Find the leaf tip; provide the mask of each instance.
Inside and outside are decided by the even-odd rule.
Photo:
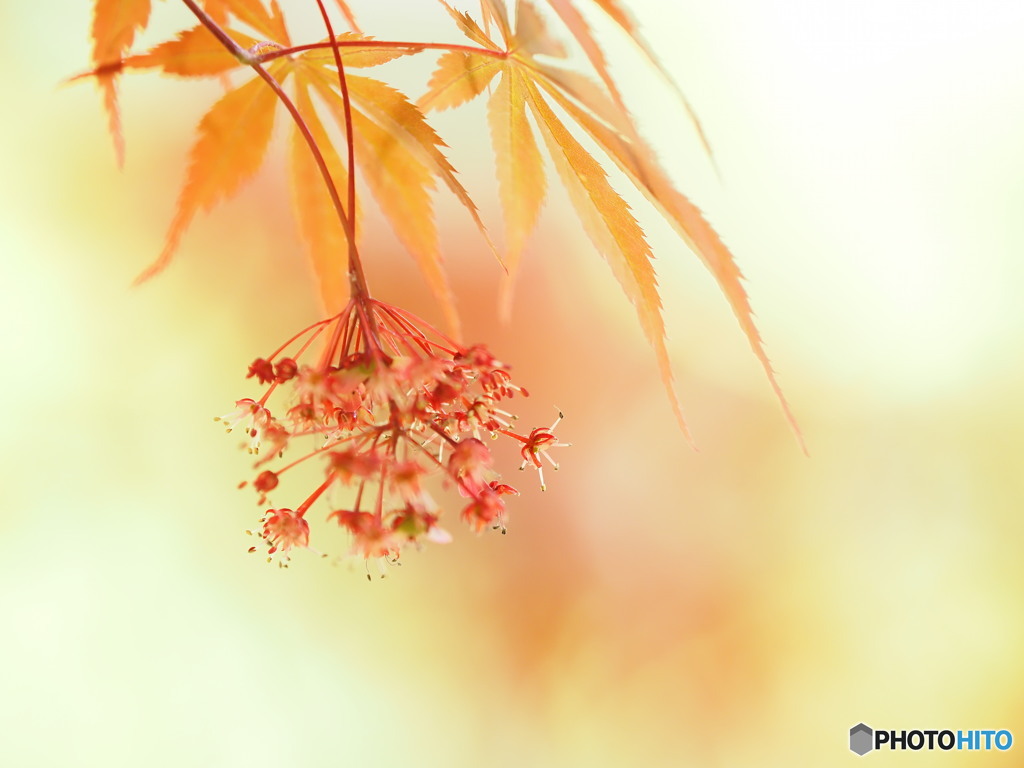
[[[801,451],[805,458],[810,458],[809,450],[803,433],[787,401],[782,394],[781,389],[777,388],[775,393],[779,399],[785,418],[791,429]]]
[[[679,399],[671,380],[664,382],[677,423],[688,445],[695,453],[699,453],[700,449],[695,440],[684,417]]]
[[[512,321],[512,311],[514,287],[510,278],[506,277],[499,290],[499,300],[498,311],[500,323],[504,326],[510,326]]]

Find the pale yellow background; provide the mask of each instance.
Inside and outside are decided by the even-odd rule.
[[[133,76],[123,86],[129,164],[117,172],[93,86],[55,87],[88,63],[89,3],[1,5],[4,116],[0,123],[0,357],[2,497],[0,583],[0,763],[6,766],[772,766],[1017,764],[1024,740],[1008,754],[851,755],[846,730],[859,721],[886,728],[1008,728],[1023,740],[1024,512],[1024,265],[1024,4],[1013,2],[641,2],[631,3],[650,40],[702,116],[722,173],[716,179],[671,93],[607,24],[599,24],[640,123],[679,182],[718,226],[744,269],[765,340],[812,451],[802,457],[715,284],[636,194],[630,197],[655,242],[679,388],[701,451],[691,452],[679,435],[631,309],[556,195],[532,243],[512,326],[501,329],[492,314],[499,271],[449,195],[437,203],[469,340],[486,340],[534,394],[518,411],[537,425],[565,410],[563,466],[542,497],[532,476],[519,476],[509,535],[476,538],[452,519],[455,543],[411,554],[387,579],[368,584],[358,565],[334,567],[302,554],[283,572],[245,553],[259,508],[235,484],[249,473],[246,456],[209,419],[252,391],[242,377],[248,362],[317,317],[315,293],[293,225],[279,144],[263,174],[233,202],[194,224],[172,269],[148,286],[129,291],[130,278],[161,250],[194,124],[219,87]],[[488,221],[501,233],[480,104],[436,120]],[[370,279],[380,297],[437,317],[409,261],[371,213]],[[438,7],[423,1],[391,4],[362,16],[371,34],[460,42]],[[156,3],[163,35],[189,24],[184,7]],[[427,60],[399,66],[395,76],[411,88],[428,73]]]

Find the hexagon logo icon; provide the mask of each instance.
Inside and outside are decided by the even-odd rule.
[[[850,729],[849,736],[849,747],[851,751],[860,756],[865,755],[873,749],[873,731],[870,727],[863,723],[859,723]]]

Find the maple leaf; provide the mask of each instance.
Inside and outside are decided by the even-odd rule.
[[[428,91],[416,102],[421,109],[443,110],[458,106],[472,99],[484,91],[493,79],[502,69],[499,61],[490,57],[456,51],[452,51],[442,55],[438,60],[438,65],[428,84]]]
[[[540,15],[527,1],[517,0],[514,31],[503,0],[483,0],[484,18],[499,30],[503,44],[496,43],[469,17],[441,1],[464,34],[483,48],[475,57],[493,60],[486,70],[477,59],[444,55],[420,104],[437,109],[467,101],[483,91],[480,79],[501,75],[501,82],[491,95],[488,110],[506,230],[506,261],[509,273],[502,304],[507,309],[523,246],[535,225],[545,193],[543,169],[526,111],[532,115],[586,232],[607,262],[636,310],[646,336],[654,349],[661,377],[681,427],[688,433],[675,392],[666,346],[662,309],[649,245],[629,207],[613,189],[601,164],[581,145],[551,107],[553,102],[584,131],[649,199],[708,268],[725,295],[753,351],[762,366],[802,447],[802,438],[764,350],[735,259],[699,210],[673,185],[635,129],[599,48],[570,0],[548,0],[584,49],[604,88],[553,61],[565,57],[564,47],[548,35]],[[597,2],[631,34],[635,30],[616,2]]]
[[[336,3],[339,9],[342,13],[353,32],[358,34],[362,34],[361,30],[357,22],[353,13],[345,0],[336,0]]]
[[[89,76],[94,77],[103,94],[104,106],[108,116],[108,128],[112,138],[119,167],[123,166],[125,147],[118,103],[117,78],[126,67],[139,68],[161,65],[168,73],[188,76],[211,74],[236,66],[240,63],[221,46],[218,52],[211,41],[216,42],[210,33],[205,36],[194,30],[182,34],[177,41],[170,41],[165,49],[151,51],[148,60],[141,57],[124,58],[139,32],[146,28],[150,18],[152,0],[95,0],[91,34],[93,42],[93,70],[74,79]],[[287,37],[282,14],[276,0],[272,0],[269,12],[260,0],[206,0],[201,4],[211,17],[223,25],[232,17],[264,37],[273,40]],[[347,5],[338,0],[340,6],[347,12]],[[256,42],[246,36],[240,35],[241,39]]]
[[[474,204],[443,152],[445,145],[423,117],[423,113],[400,92],[380,80],[348,74],[357,164],[370,190],[404,247],[413,255],[430,288],[439,299],[451,330],[459,329],[453,299],[444,271],[432,204],[437,180],[442,181],[465,207],[497,256]],[[161,254],[135,281],[143,282],[161,271],[171,261],[188,226],[199,211],[208,211],[233,193],[261,167],[279,102],[271,89],[257,77],[227,92],[200,121],[197,139],[191,150],[186,178]],[[299,228],[307,243],[325,307],[333,310],[344,304],[348,289],[343,229],[329,200],[323,193],[319,171],[301,134],[297,127],[291,138],[290,175]],[[336,187],[348,176],[316,111],[323,106],[345,132],[345,120],[334,57],[328,40],[290,57],[275,58],[269,65],[268,72],[281,86],[290,81],[298,110],[321,152]],[[154,69],[183,78],[219,75],[244,64],[201,24],[141,54],[119,58],[115,70]],[[205,6],[214,18],[234,18],[260,34],[276,39],[260,50],[261,54],[290,49],[290,39],[276,2],[267,11],[259,0],[211,0]],[[414,44],[395,48],[370,45],[373,40],[352,32],[336,36],[345,68],[372,67],[422,49]],[[237,30],[221,28],[242,50],[257,51],[257,40]]]
[[[113,141],[118,167],[123,166],[125,148],[117,97],[116,78],[120,70],[115,66],[133,43],[136,33],[147,26],[151,9],[149,0],[96,0],[91,33],[93,44],[92,57],[98,85],[103,93],[104,105],[108,118],[108,127]]]
[[[531,108],[543,128],[542,133],[548,145],[551,156],[588,235],[611,266],[617,279],[636,308],[644,333],[654,348],[660,373],[680,425],[689,440],[690,436],[672,383],[673,376],[665,342],[665,330],[655,274],[651,261],[652,253],[642,230],[625,202],[613,189],[603,168],[572,136],[531,83],[527,83],[526,87]]]
[[[282,12],[276,0],[271,0],[269,11],[263,4],[263,0],[205,0],[203,4],[205,11],[222,26],[231,17],[248,26],[266,39],[283,44],[289,39]]]
[[[626,10],[619,4],[618,0],[593,0],[602,10],[622,28],[651,64],[675,92],[683,106],[695,130],[703,148],[714,166],[714,156],[702,124],[692,106],[680,87],[641,35],[635,22]],[[557,12],[570,6],[572,0],[548,0]],[[581,37],[590,37],[583,25],[575,25],[574,36],[583,44]],[[592,40],[586,45],[593,50],[600,51],[599,46]],[[617,91],[609,75],[608,82],[613,93]],[[573,12],[567,11],[570,16]]]
[[[137,285],[163,270],[172,259],[183,235],[197,212],[210,210],[234,194],[244,181],[253,176],[262,164],[272,133],[277,96],[261,80],[255,78],[229,91],[200,119],[197,142],[192,147],[185,181],[160,256],[134,280]],[[179,34],[177,39],[160,44],[145,54],[122,59],[121,68],[160,68],[166,73],[186,77],[220,74],[242,64],[234,55],[217,52],[222,46],[204,27],[195,27]],[[213,18],[234,17],[260,34],[275,37],[280,44],[287,45],[290,39],[277,0],[272,0],[269,10],[258,0],[207,0],[204,5]],[[244,34],[231,31],[227,34],[241,46],[247,47],[254,41]],[[277,77],[288,71],[286,62],[276,62],[267,69],[272,76]]]
[[[771,386],[802,448],[806,451],[801,432],[778,382],[753,319],[753,313],[742,281],[743,277],[730,251],[696,206],[675,189],[665,173],[654,160],[653,154],[645,145],[631,146],[619,135],[583,111],[550,86],[544,88],[605,151],[634,184],[663,215],[712,274],[729,303],[752,350],[765,372]]]
[[[143,282],[163,270],[171,260],[185,231],[199,209],[207,212],[234,193],[243,181],[254,175],[261,165],[271,137],[277,97],[260,79],[253,79],[224,95],[199,122],[198,139],[191,149],[186,181],[178,200],[176,212],[169,229],[163,250],[157,260],[136,278],[135,284]],[[268,71],[275,75],[275,66]]]
[[[550,5],[579,44],[616,105],[624,115],[629,115],[621,93],[608,68],[607,58],[594,38],[586,21],[571,0],[547,0]],[[631,18],[616,0],[593,0],[597,5],[624,30],[676,92],[697,132],[700,141],[708,156],[713,158],[703,127],[682,91],[644,41]],[[631,138],[637,138],[635,126],[629,120],[627,128]]]
[[[517,69],[512,69],[503,76],[488,103],[488,114],[493,145],[498,158],[497,169],[499,196],[505,216],[506,240],[505,261],[509,278],[503,283],[500,310],[506,320],[510,317],[512,297],[520,259],[528,237],[534,228],[544,201],[546,185],[542,158],[527,117],[525,106],[529,92],[528,82]]]

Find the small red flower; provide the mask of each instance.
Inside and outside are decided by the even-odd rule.
[[[262,493],[266,493],[276,488],[279,482],[277,474],[267,469],[257,477],[254,483],[255,488]]]
[[[520,452],[523,459],[520,470],[524,469],[527,465],[531,465],[538,470],[539,477],[542,491],[546,490],[543,474],[542,458],[548,461],[556,471],[560,466],[549,456],[548,451],[554,448],[571,446],[571,444],[560,442],[553,432],[564,416],[560,411],[558,417],[550,427],[534,429],[528,437],[515,436],[524,443]]]
[[[284,383],[290,380],[296,376],[298,372],[298,367],[296,361],[290,358],[282,358],[274,367],[274,380],[279,383]]]
[[[509,485],[500,483],[496,481],[493,481],[488,484],[491,490],[500,496],[505,495],[512,495],[519,496],[520,494],[518,490]]]
[[[275,377],[273,364],[267,360],[262,358],[258,358],[249,366],[248,373],[246,378],[256,378],[260,384],[267,384],[274,380]]]
[[[454,449],[448,463],[449,470],[454,477],[459,480],[470,494],[474,493],[484,485],[484,475],[491,468],[492,458],[489,448],[481,441],[475,438],[469,438],[458,443]]]
[[[413,460],[408,460],[393,464],[388,474],[393,490],[409,505],[422,506],[425,499],[421,484],[421,479],[428,470]]]
[[[396,533],[406,536],[409,541],[415,542],[422,538],[435,543],[451,543],[452,535],[438,525],[439,519],[437,515],[421,511],[411,506],[407,507],[396,514],[392,527]]]
[[[381,557],[393,559],[398,557],[401,543],[393,530],[384,526],[377,516],[368,512],[339,510],[329,514],[328,519],[335,518],[340,525],[348,529],[353,537],[353,550],[365,558],[376,558]]]
[[[303,517],[289,509],[269,510],[264,522],[262,537],[270,546],[268,554],[272,555],[279,551],[284,554],[293,548],[304,548],[308,546],[309,540],[309,526]]]
[[[384,465],[384,459],[373,451],[358,451],[354,449],[332,450],[329,455],[331,470],[342,483],[349,484],[355,479],[368,480],[378,475]]]
[[[227,426],[226,432],[230,432],[241,425],[250,437],[249,453],[258,453],[264,433],[273,423],[272,415],[263,405],[249,398],[246,398],[236,401],[236,410],[219,417],[215,417],[215,421],[223,421]]]
[[[478,533],[490,528],[500,528],[504,531],[503,518],[505,505],[498,494],[488,487],[484,487],[473,498],[471,502],[462,510],[462,518]]]

